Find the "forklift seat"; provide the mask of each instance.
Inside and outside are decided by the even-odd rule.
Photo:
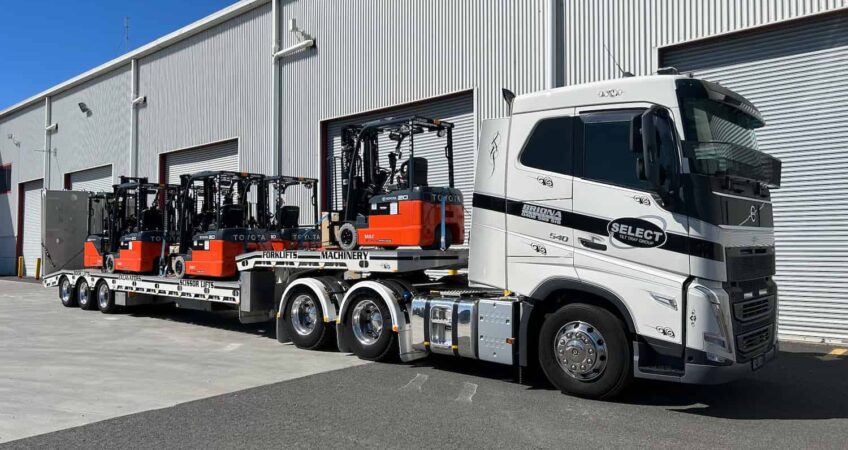
[[[281,229],[288,228],[295,228],[299,226],[299,214],[300,210],[299,206],[289,205],[285,205],[280,208],[278,212],[278,224]]]
[[[428,160],[423,157],[414,157],[414,163],[415,179],[413,180],[412,187],[424,187],[428,186]],[[408,180],[408,173],[402,175]],[[406,163],[407,169],[407,173],[408,171],[408,166]]]

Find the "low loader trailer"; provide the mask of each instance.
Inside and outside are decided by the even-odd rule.
[[[779,187],[781,162],[757,149],[756,130],[766,123],[750,101],[720,85],[664,70],[662,75],[624,78],[516,96],[504,89],[509,117],[485,120],[480,125],[473,192],[471,230],[467,248],[457,244],[446,250],[362,248],[252,252],[236,257],[237,282],[105,274],[97,271],[59,271],[45,278],[45,285],[58,287],[65,305],[94,298],[104,312],[139,301],[175,301],[181,306],[238,308],[242,321],[276,320],[278,338],[304,348],[335,346],[370,361],[397,357],[406,362],[438,354],[541,370],[552,384],[567,394],[606,399],[620,393],[634,377],[704,385],[722,383],[756,371],[777,355],[777,298],[771,190]],[[386,199],[385,214],[399,210]]]

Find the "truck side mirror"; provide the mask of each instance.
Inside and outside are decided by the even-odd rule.
[[[652,106],[642,114],[640,118],[641,126],[640,135],[642,151],[642,155],[637,162],[637,170],[643,173],[644,178],[640,178],[648,181],[659,193],[663,188],[665,178],[662,167],[659,162],[660,139],[657,132],[659,122],[669,120],[666,110],[658,106]],[[643,167],[638,168],[639,164]]]

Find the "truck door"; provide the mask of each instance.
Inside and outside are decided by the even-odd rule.
[[[577,138],[574,189],[574,230],[575,270],[582,281],[607,288],[625,300],[640,334],[665,341],[680,342],[682,321],[678,308],[682,307],[682,285],[689,273],[689,262],[687,240],[688,221],[685,215],[671,212],[657,194],[658,189],[641,179],[637,171],[638,159],[641,155],[641,145],[633,152],[630,141],[632,119],[641,115],[645,108],[610,109],[608,105],[606,109],[578,110]],[[674,145],[676,141],[670,139],[668,148],[663,148],[660,156],[669,171],[678,169],[679,154]],[[673,133],[670,127],[663,132]]]
[[[573,142],[576,119],[573,115],[574,109],[568,109],[513,115],[510,132],[506,192],[508,290],[524,293],[530,292],[542,281],[553,276],[574,277],[572,242],[573,238],[571,228],[566,227],[567,216],[572,211]]]

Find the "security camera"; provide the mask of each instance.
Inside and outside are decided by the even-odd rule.
[[[132,100],[132,104],[135,106],[142,106],[146,105],[147,101],[147,100],[146,96],[141,96]]]
[[[80,109],[81,112],[87,115],[91,115],[91,111],[89,107],[83,102],[79,102],[78,105]]]

